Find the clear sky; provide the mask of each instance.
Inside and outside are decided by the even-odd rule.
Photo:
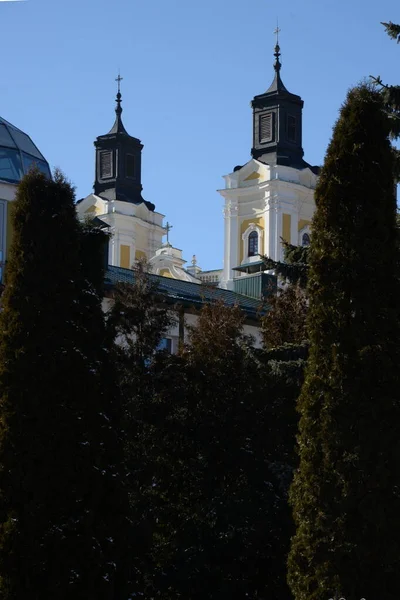
[[[143,172],[144,197],[155,204],[173,226],[170,236],[172,244],[183,249],[187,261],[195,253],[203,269],[221,268],[223,259],[223,234],[222,197],[215,191],[223,186],[222,176],[249,160],[252,140],[251,98],[267,89],[273,77],[273,31],[279,18],[283,81],[288,89],[304,98],[303,143],[306,160],[312,164],[321,164],[339,108],[349,87],[371,74],[380,75],[386,82],[399,83],[400,48],[386,36],[380,21],[400,21],[399,0],[288,0],[284,2],[264,0],[53,0],[29,0],[25,2],[0,2],[1,37],[0,115],[28,133],[52,165],[61,167],[76,186],[78,199],[92,192],[94,177],[94,139],[111,128],[114,118],[115,78],[121,69],[125,128],[144,143]]]

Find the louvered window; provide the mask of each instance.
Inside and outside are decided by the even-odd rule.
[[[293,116],[289,115],[287,118],[287,134],[288,140],[292,142],[296,142],[296,118]]]
[[[273,113],[268,113],[266,114],[260,115],[260,143],[271,142],[273,139]]]
[[[112,155],[112,151],[106,151],[100,153],[100,175],[101,179],[111,178],[113,175]]]
[[[126,176],[132,178],[136,177],[135,176],[135,156],[127,153],[126,158]]]

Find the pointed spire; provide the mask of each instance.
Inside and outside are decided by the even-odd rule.
[[[279,34],[281,30],[277,22],[277,27],[274,32],[275,35],[276,33],[276,42],[274,55],[276,60],[275,61],[274,68],[277,73],[279,73],[281,68],[281,64],[279,58],[281,56],[279,42]]]
[[[121,116],[123,110],[121,105],[122,99],[121,88],[120,84],[123,79],[119,74],[115,81],[118,83],[118,89],[116,97],[116,102],[117,104],[115,110],[116,114],[116,118],[113,126],[109,133],[110,134],[115,134],[120,133],[128,135],[123,125]]]
[[[266,93],[275,92],[288,92],[283,83],[280,76],[281,66],[280,57],[281,55],[279,41],[279,34],[281,30],[278,25],[274,31],[274,33],[276,36],[276,41],[274,54],[275,58],[274,68],[275,72],[275,76],[273,81],[271,85],[268,89]]]

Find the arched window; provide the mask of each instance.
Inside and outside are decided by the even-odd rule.
[[[251,231],[248,237],[248,255],[249,257],[256,256],[258,253],[258,233],[255,231]]]
[[[310,246],[310,235],[308,233],[304,233],[302,236],[302,245],[303,247]]]

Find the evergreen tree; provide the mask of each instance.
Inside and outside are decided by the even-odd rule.
[[[80,228],[76,219],[73,189],[58,172],[53,182],[33,170],[21,181],[13,209],[14,236],[7,268],[0,321],[0,593],[2,600],[127,599],[131,592],[131,565],[127,563],[127,549],[130,543],[127,500],[122,484],[120,440],[118,434],[118,402],[114,402],[110,388],[104,320],[101,311],[100,272],[92,265],[90,269],[81,252],[95,234],[88,236]]]
[[[164,442],[159,438],[160,421],[164,424],[165,412],[157,403],[155,390],[158,378],[162,380],[162,386],[174,388],[174,379],[175,369],[169,365],[167,381],[164,375],[164,362],[167,358],[163,352],[158,352],[158,347],[174,322],[174,317],[163,296],[159,294],[156,279],[148,274],[148,265],[143,260],[134,266],[134,284],[121,283],[116,286],[113,292],[113,306],[108,319],[108,329],[114,341],[112,357],[118,372],[118,386],[121,396],[123,428],[124,461],[128,475],[126,479],[129,495],[131,518],[141,542],[140,552],[135,555],[138,589],[143,594],[148,581],[152,579],[152,562],[150,556],[155,523],[154,484],[165,450]]]
[[[274,270],[277,276],[281,278],[284,282],[300,286],[303,290],[307,286],[309,246],[296,246],[282,240],[282,242],[284,253],[284,262],[279,261],[275,261],[266,256],[261,257],[266,268],[269,269]]]
[[[385,106],[390,122],[391,136],[397,139],[400,135],[400,85],[388,85],[383,82],[380,76],[376,77],[371,77],[372,81],[381,89]],[[382,23],[387,33],[391,38],[400,41],[400,26],[391,22],[386,23]],[[396,153],[396,162],[395,167],[397,175],[397,178],[400,178],[400,155],[398,151]]]
[[[158,410],[153,413],[153,440],[158,440],[158,447],[153,447],[154,478],[147,495],[153,511],[154,526],[151,552],[153,567],[148,593],[149,598],[197,600],[204,599],[260,599],[275,595],[283,600],[291,597],[285,581],[287,554],[292,525],[286,496],[293,466],[294,436],[296,422],[294,398],[288,403],[289,387],[287,373],[281,373],[275,356],[270,365],[254,352],[242,332],[243,317],[239,310],[218,305],[205,305],[200,313],[198,323],[191,333],[190,342],[180,356],[171,358],[158,375],[154,398]],[[291,391],[297,396],[299,385],[292,382],[301,376],[293,363]]]
[[[279,289],[276,295],[269,298],[268,305],[268,309],[261,321],[261,329],[265,348],[274,348],[282,346],[285,344],[303,344],[308,338],[307,322],[308,304],[306,293],[298,284],[287,284],[283,288]]]
[[[400,553],[400,482],[399,329],[396,214],[393,180],[393,155],[389,139],[390,125],[379,93],[364,85],[350,91],[334,130],[316,192],[316,208],[310,257],[309,289],[310,307],[309,327],[311,346],[305,384],[299,400],[300,421],[299,444],[300,466],[290,491],[297,531],[293,539],[289,561],[289,582],[296,600],[324,600],[337,594],[349,598],[371,597],[395,600],[399,593]]]
[[[273,269],[280,282],[275,296],[270,296],[268,300],[268,309],[261,321],[264,348],[275,348],[287,344],[297,344],[301,345],[308,339],[307,326],[307,320],[308,304],[306,290],[308,274],[308,267],[309,247],[292,245],[282,240],[284,251],[284,262],[273,260],[267,257],[263,257],[264,264],[269,269]]]

